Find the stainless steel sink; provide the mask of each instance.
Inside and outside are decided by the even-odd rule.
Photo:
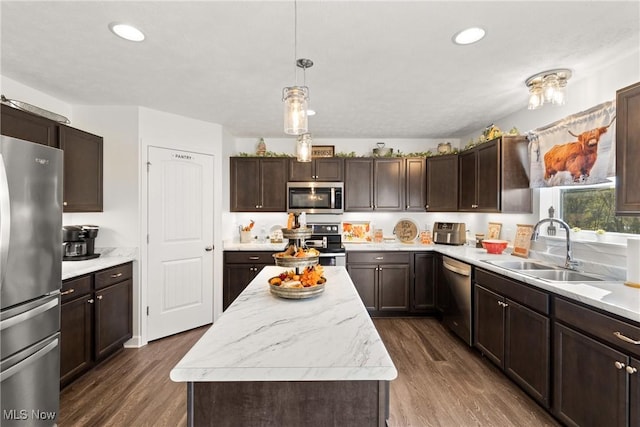
[[[583,282],[604,281],[600,277],[571,270],[563,269],[559,269],[557,270],[521,270],[520,273],[532,276],[545,280],[556,282]]]
[[[514,271],[526,275],[548,281],[555,282],[563,282],[567,283],[576,282],[584,282],[603,281],[608,279],[597,276],[568,269],[558,266],[538,261],[524,260],[483,260],[483,262]]]
[[[561,270],[563,267],[556,266],[535,261],[529,261],[521,260],[523,261],[499,260],[482,260],[484,262],[508,269],[513,270]]]

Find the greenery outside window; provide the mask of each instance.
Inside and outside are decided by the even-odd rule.
[[[620,216],[615,216],[615,186],[599,187],[588,187],[564,188],[560,190],[560,204],[562,217],[572,228],[576,227],[585,230],[602,230],[609,232],[632,234],[640,234],[640,218],[636,217]]]

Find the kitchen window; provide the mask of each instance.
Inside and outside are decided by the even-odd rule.
[[[640,234],[640,217],[615,216],[615,178],[610,178],[612,182],[590,186],[560,187],[540,189],[540,218],[545,218],[549,216],[548,207],[553,206],[555,210],[555,217],[564,219],[572,228],[579,228],[582,236],[588,240],[592,240],[596,230],[604,230],[608,236],[607,241],[614,242],[619,241],[621,243],[626,241],[626,235],[635,235]],[[580,241],[581,236],[575,236]]]

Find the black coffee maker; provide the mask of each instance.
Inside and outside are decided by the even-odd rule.
[[[63,237],[63,261],[76,261],[92,259],[99,257],[100,253],[95,253],[95,239],[98,235],[99,227],[94,225],[70,225],[62,227]]]

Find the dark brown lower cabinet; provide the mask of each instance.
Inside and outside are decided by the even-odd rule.
[[[435,311],[436,301],[435,285],[436,281],[436,254],[433,252],[415,253],[413,263],[414,273],[411,300],[411,310],[415,312],[431,312]]]
[[[640,341],[640,325],[610,316],[556,297],[554,307],[555,314],[554,331],[554,393],[553,414],[568,426],[593,426],[636,427],[640,425],[640,347],[632,341]]]
[[[570,328],[556,323],[555,327],[554,388],[554,413],[561,421],[571,426],[627,426],[627,375],[624,369],[616,369],[615,362],[624,363],[628,360],[624,354],[598,342]]]
[[[93,363],[92,356],[93,328],[93,309],[91,289],[92,281],[90,275],[64,282],[62,293],[61,318],[60,372],[60,381],[62,387],[66,385],[91,368]],[[86,289],[85,293],[80,288],[83,284]],[[72,289],[73,292],[64,294]]]
[[[239,296],[246,287],[266,265],[274,265],[273,252],[261,251],[252,252],[244,251],[224,251],[224,258],[223,299],[223,310],[226,310],[231,303]]]
[[[124,343],[132,337],[132,266],[130,262],[122,265],[103,270],[99,272],[64,281],[62,287],[60,358],[60,382],[62,387],[67,385],[97,364],[122,348]]]
[[[474,314],[474,345],[488,358],[503,370],[515,382],[542,405],[548,408],[550,404],[550,335],[551,321],[548,316],[549,300],[548,295],[518,282],[481,270],[476,270],[476,284],[474,288],[475,307]]]
[[[410,280],[411,262],[409,253],[371,252],[348,252],[347,257],[347,270],[367,310],[373,315],[379,315],[387,313],[409,313],[410,301]]]

